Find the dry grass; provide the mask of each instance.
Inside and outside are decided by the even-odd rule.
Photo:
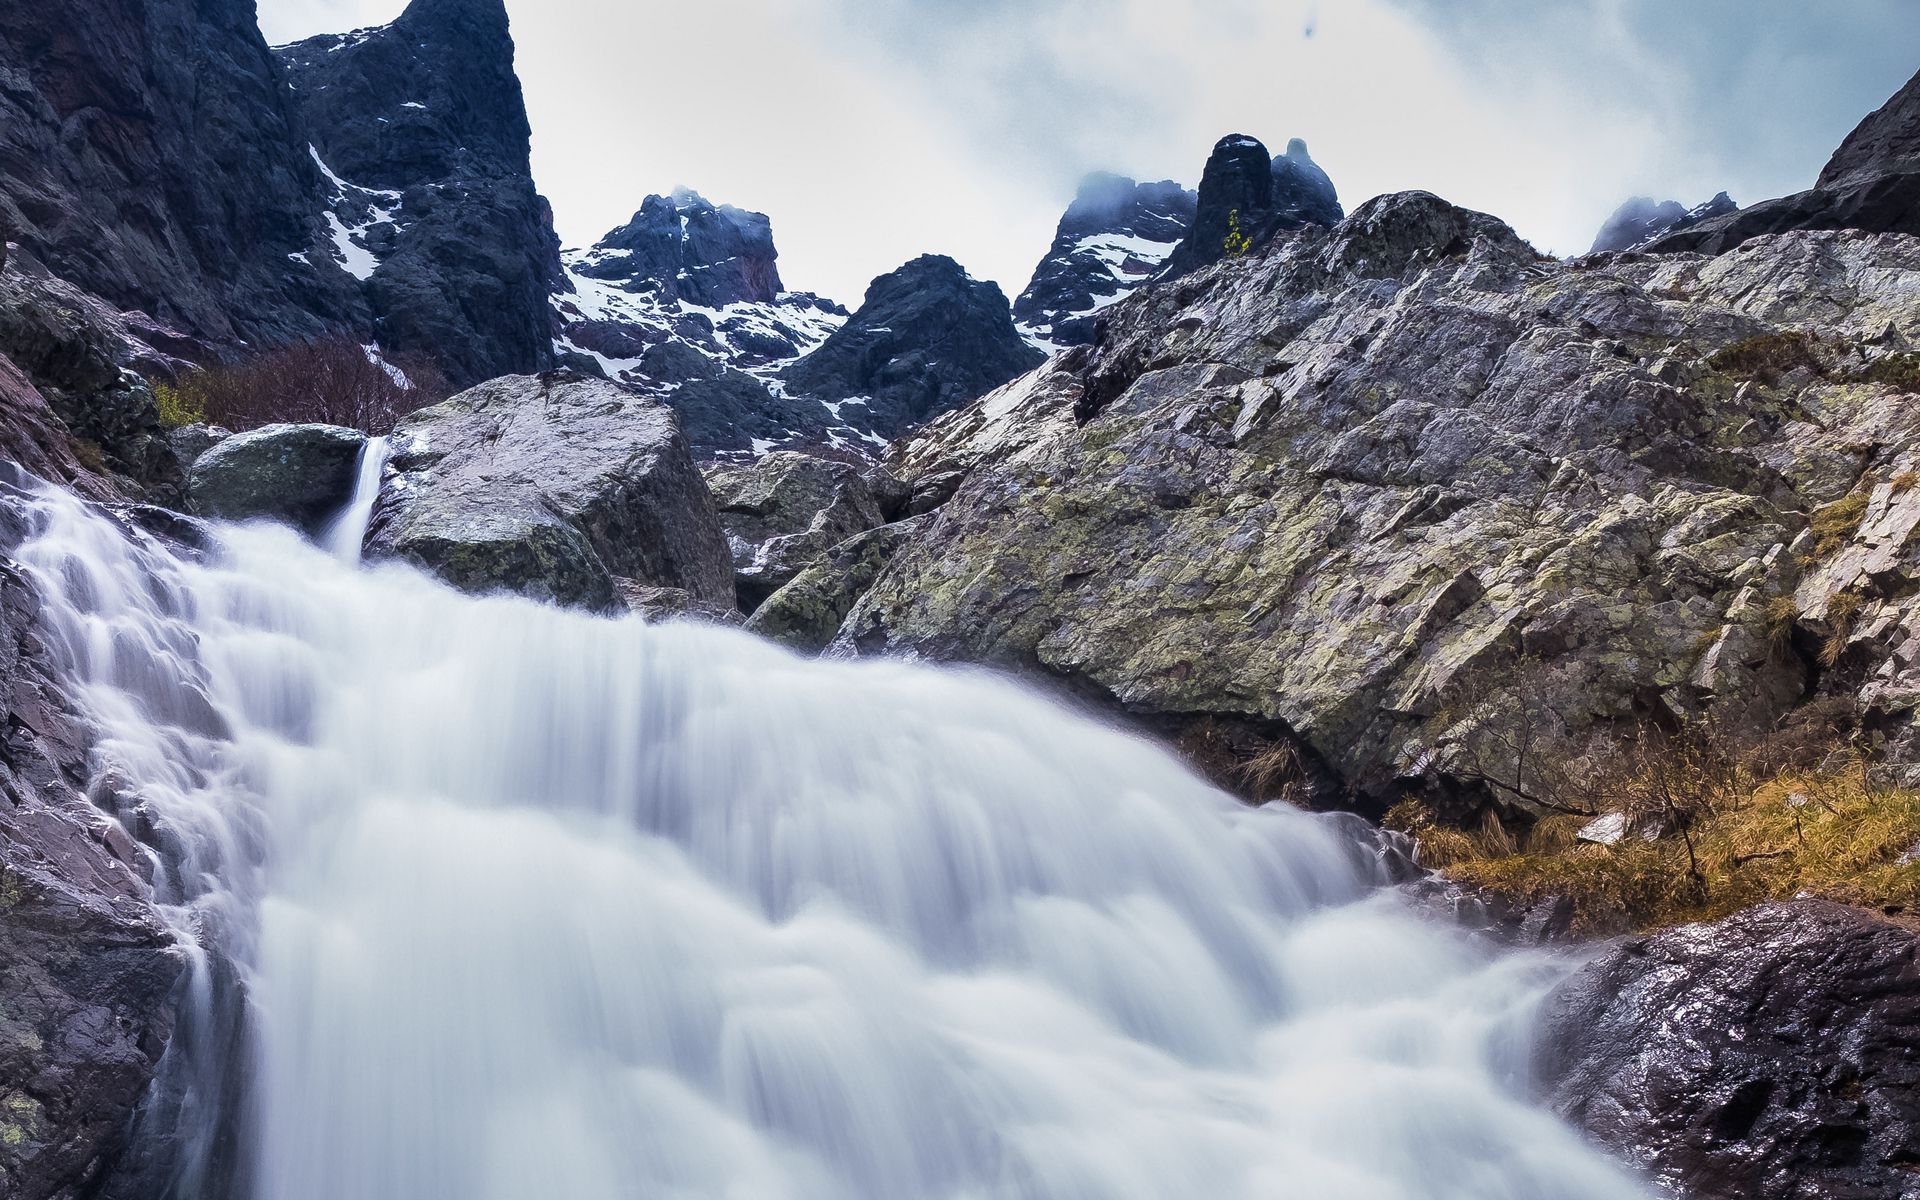
[[[1820,647],[1819,660],[1829,670],[1838,665],[1853,630],[1854,620],[1864,602],[1860,594],[1852,591],[1844,591],[1834,595],[1828,602],[1826,615],[1829,629]]]
[[[1777,653],[1783,652],[1789,647],[1793,631],[1800,617],[1799,606],[1792,595],[1780,595],[1768,600],[1763,611],[1763,623],[1769,646]]]
[[[1920,905],[1920,791],[1878,784],[1861,761],[1843,754],[1822,769],[1786,769],[1697,813],[1685,831],[1669,830],[1651,838],[1636,831],[1611,847],[1576,842],[1574,819],[1556,816],[1539,822],[1512,853],[1498,853],[1484,840],[1458,832],[1437,845],[1445,864],[1422,853],[1423,859],[1459,882],[1525,903],[1563,895],[1574,901],[1576,933],[1603,934],[1629,928],[1646,929],[1720,916],[1755,903],[1809,893],[1850,903],[1898,909]],[[1420,815],[1396,810],[1402,823],[1420,824]]]
[[[1770,386],[1777,384],[1784,377],[1804,368],[1823,378],[1826,370],[1816,354],[1817,341],[1811,334],[1796,331],[1763,334],[1728,345],[1708,358],[1708,366],[1730,375],[1757,380]]]
[[[1855,376],[1855,381],[1884,384],[1902,391],[1920,393],[1920,353],[1895,353],[1876,360]]]
[[[1870,493],[1862,488],[1833,503],[1815,511],[1810,518],[1810,527],[1815,536],[1815,552],[1818,557],[1827,557],[1844,547],[1856,533],[1869,505]]]

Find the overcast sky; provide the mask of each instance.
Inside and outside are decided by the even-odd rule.
[[[532,121],[537,182],[553,200],[562,241],[583,246],[628,218],[645,195],[685,184],[716,200],[770,213],[787,286],[857,303],[869,279],[922,252],[945,252],[1014,295],[1024,285],[1079,177],[1092,168],[1195,184],[1211,143],[1227,132],[1249,132],[1276,148],[1303,136],[1349,206],[1381,192],[1419,187],[1504,218],[1545,251],[1579,253],[1617,202],[1637,192],[1696,203],[1725,188],[1743,203],[1808,187],[1842,136],[1920,68],[1920,0],[507,0]],[[392,20],[404,0],[259,0],[263,29],[274,43]]]

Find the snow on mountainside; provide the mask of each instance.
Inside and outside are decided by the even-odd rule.
[[[1053,243],[1012,310],[1021,333],[1031,344],[1046,352],[1090,341],[1094,315],[1125,297],[1154,274],[1186,234],[1193,217],[1196,195],[1171,181],[1141,183],[1116,175],[1097,173],[1084,180],[1075,199],[1061,219]]]

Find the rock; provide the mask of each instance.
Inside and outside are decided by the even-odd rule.
[[[1229,236],[1239,239],[1238,253],[1259,248],[1277,233],[1313,224],[1332,225],[1343,217],[1331,179],[1313,162],[1302,139],[1292,139],[1284,156],[1272,159],[1263,143],[1244,134],[1232,134],[1217,142],[1203,172],[1190,232],[1168,258],[1159,279],[1176,279],[1229,256]]]
[[[697,598],[683,589],[645,585],[629,579],[615,579],[616,589],[625,608],[651,622],[684,619],[739,627],[744,621],[742,613],[735,607]]]
[[[1014,327],[1006,297],[994,283],[973,280],[952,258],[928,254],[872,281],[861,308],[819,347],[780,373],[789,392],[824,404],[834,417],[829,431],[880,444],[1041,364],[1046,355],[1024,342]]]
[[[1616,845],[1625,838],[1628,827],[1628,819],[1624,813],[1608,813],[1589,821],[1578,830],[1576,836],[1578,841],[1605,846]]]
[[[681,191],[669,196],[648,196],[630,223],[612,231],[590,250],[564,252],[564,275],[551,298],[561,352],[576,369],[627,383],[673,407],[691,444],[699,451],[737,454],[797,440],[823,440],[831,415],[818,404],[778,394],[761,378],[817,346],[847,318],[846,309],[811,294],[783,292],[769,218]]]
[[[736,592],[741,610],[751,614],[765,599],[838,544],[883,522],[881,510],[864,474],[853,465],[799,453],[775,451],[746,466],[716,468],[707,477],[733,554]]]
[[[290,524],[310,535],[317,535],[353,496],[358,460],[367,436],[356,430],[336,426],[276,424],[228,437],[197,458],[189,478],[189,496],[194,512],[205,517],[234,521],[266,518]]]
[[[550,210],[532,183],[530,129],[514,64],[514,47],[503,0],[416,0],[389,26],[309,39],[274,51],[287,78],[289,100],[328,186],[311,211],[328,213],[335,229],[349,229],[350,249],[333,244],[326,252],[362,281],[377,340],[386,351],[430,357],[457,387],[509,373],[531,373],[554,365],[549,295],[562,274]]]
[[[747,630],[811,654],[826,649],[848,614],[898,550],[920,532],[928,518],[916,517],[898,523],[881,526],[842,542],[771,595],[748,617]]]
[[[40,622],[38,599],[24,578],[0,557],[0,777],[0,1193],[14,1200],[60,1200],[79,1195],[126,1195],[128,1135],[172,1028],[171,994],[184,962],[153,906],[137,847],[72,784],[88,776],[89,733],[65,696]],[[11,548],[16,535],[6,498],[23,480],[10,469],[0,480],[0,554]]]
[[[1796,230],[1852,229],[1868,232],[1920,234],[1920,74],[1916,74],[1888,103],[1865,119],[1845,140],[1809,190],[1707,220],[1654,241],[1648,248],[1657,252],[1725,253],[1756,237]]]
[[[730,556],[708,493],[669,409],[618,385],[565,372],[497,379],[406,417],[393,434],[392,477],[376,505],[366,545],[369,556],[407,558],[467,592],[506,590],[557,603],[610,611],[619,605],[619,580],[683,590],[699,601],[731,606],[734,591]]]
[[[1593,1138],[1694,1199],[1915,1197],[1914,1166],[1920,1151],[1920,961],[1914,929],[1820,900],[1765,905],[1713,924],[1692,926],[1622,943],[1560,985],[1544,1004],[1535,1072],[1551,1105]]]
[[[1689,209],[1672,200],[1657,203],[1648,197],[1632,197],[1616,210],[1601,229],[1588,253],[1596,253],[1637,249],[1667,235],[1737,211],[1738,206],[1724,190],[1708,201]]]
[[[1059,223],[1052,244],[1012,308],[1016,322],[1031,335],[1055,347],[1092,342],[1096,314],[1113,301],[1149,280],[1184,236],[1195,218],[1196,194],[1171,181],[1141,183],[1119,176],[1098,172],[1086,178]]]
[[[174,455],[183,476],[189,474],[193,466],[206,452],[233,436],[232,432],[222,427],[197,422],[168,431],[167,437],[169,448]]]
[[[1109,310],[1107,336],[934,423],[888,461],[914,487],[913,509],[938,515],[895,553],[834,634],[834,653],[894,653],[996,664],[1046,677],[1150,722],[1251,721],[1284,732],[1331,777],[1322,799],[1375,811],[1414,789],[1460,805],[1493,802],[1463,779],[1475,733],[1453,698],[1487,688],[1536,714],[1558,754],[1569,756],[1649,722],[1713,713],[1734,729],[1766,729],[1819,682],[1875,705],[1890,730],[1916,729],[1920,663],[1920,509],[1920,410],[1899,384],[1900,345],[1920,344],[1920,239],[1809,232],[1762,240],[1723,258],[1642,255],[1558,262],[1541,257],[1498,221],[1413,192],[1371,201],[1333,229],[1307,227],[1252,254],[1137,293]],[[1810,655],[1828,598],[1851,588],[1865,597],[1849,627],[1849,673],[1819,673]],[[1807,517],[1859,487],[1858,527],[1816,553]],[[1791,603],[1806,638],[1782,636],[1780,610]]]

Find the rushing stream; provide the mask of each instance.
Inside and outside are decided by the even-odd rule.
[[[1352,824],[1277,807],[1248,811],[1151,746],[985,674],[890,662],[810,661],[721,627],[593,618],[511,598],[470,599],[403,567],[359,568],[276,527],[223,528],[206,562],[174,557],[53,488],[35,495],[37,534],[17,554],[37,578],[102,737],[100,761],[158,819],[169,865],[160,890],[198,964],[183,1020],[188,1134],[232,1121],[257,1200],[1176,1200],[1543,1200],[1640,1196],[1636,1183],[1523,1098],[1529,1009],[1560,968],[1531,956],[1501,956],[1404,905]],[[246,988],[246,1035],[220,1040],[222,994],[213,960],[233,963]]]

